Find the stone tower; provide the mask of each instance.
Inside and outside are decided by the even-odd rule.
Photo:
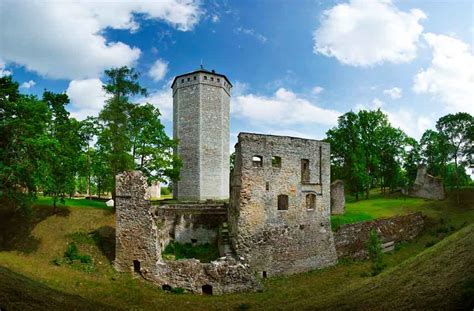
[[[175,77],[171,87],[173,91],[173,126],[174,138],[180,140],[176,152],[183,162],[180,175],[180,179],[174,187],[174,197],[181,200],[220,200],[229,198],[229,134],[230,93],[232,86],[226,76],[215,72],[206,70],[202,66],[198,70]]]

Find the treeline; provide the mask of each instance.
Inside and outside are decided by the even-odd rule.
[[[7,207],[27,209],[38,192],[53,196],[55,208],[57,202],[78,192],[99,195],[106,192],[113,193],[115,186],[115,175],[122,171],[132,169],[140,170],[147,176],[150,183],[155,181],[174,180],[179,177],[180,160],[173,155],[173,149],[178,142],[168,137],[160,120],[160,111],[151,104],[137,104],[132,102],[133,96],[144,96],[147,92],[138,82],[139,74],[130,68],[124,67],[105,71],[106,82],[104,89],[108,96],[104,107],[97,118],[89,117],[81,122],[72,118],[66,108],[69,103],[68,95],[44,91],[42,98],[19,93],[19,85],[10,76],[0,77],[0,204]]]
[[[331,170],[332,179],[343,179],[346,183],[346,189],[358,199],[362,196],[368,198],[370,189],[380,187],[382,192],[393,191],[413,184],[420,164],[426,165],[429,173],[443,178],[446,186],[451,187],[465,186],[472,182],[470,178],[465,171],[465,166],[472,163],[474,134],[474,117],[467,113],[449,114],[439,119],[436,124],[436,130],[426,130],[419,142],[408,136],[401,130],[391,126],[386,115],[380,109],[373,111],[349,112],[339,117],[337,126],[327,132],[327,140],[331,145]]]

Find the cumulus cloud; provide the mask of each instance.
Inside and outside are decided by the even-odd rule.
[[[149,71],[149,76],[153,78],[153,80],[158,81],[162,80],[166,75],[168,71],[168,62],[159,59],[155,61],[155,62],[152,66]]]
[[[32,80],[30,80],[21,84],[20,88],[23,88],[28,89],[34,86],[35,84],[36,86],[36,82]]]
[[[279,88],[274,95],[269,97],[250,94],[245,94],[237,96],[232,99],[232,113],[236,116],[252,122],[258,123],[262,125],[275,124],[287,125],[296,124],[300,125],[321,124],[333,126],[337,123],[337,119],[340,113],[336,111],[319,107],[306,99],[300,97],[291,91],[284,88]]]
[[[70,82],[66,92],[70,99],[71,103],[71,115],[79,120],[83,120],[88,116],[98,116],[101,109],[102,109],[107,98],[106,94],[102,87],[103,85],[102,81],[98,79],[86,79],[84,80],[73,80]]]
[[[162,120],[172,121],[173,115],[173,105],[172,92],[168,85],[163,88],[152,92],[147,98],[143,98],[138,101],[141,103],[149,103],[153,105],[159,109],[162,115]]]
[[[397,87],[392,87],[394,88],[384,90],[383,93],[388,96],[392,98],[393,99],[398,99],[402,97],[402,89]]]
[[[431,118],[424,116],[419,116],[419,114],[409,109],[401,109],[397,111],[382,111],[386,113],[390,122],[394,127],[402,129],[407,135],[414,138],[419,140],[424,132],[429,128],[434,128],[434,122]]]
[[[474,114],[474,55],[467,44],[460,40],[449,36],[430,33],[424,35],[424,38],[432,50],[433,56],[429,67],[419,72],[414,78],[413,90],[417,93],[423,93],[430,94],[438,98],[445,105],[446,111],[453,112],[457,112],[462,111]]]
[[[133,18],[135,13],[141,14],[146,19],[161,20],[182,31],[191,30],[199,20],[201,13],[197,1],[189,0],[131,1],[42,1],[6,0],[0,2],[2,38],[0,46],[0,53],[5,62],[23,65],[27,69],[51,78],[80,79],[97,77],[106,68],[128,65],[133,65],[139,57],[141,52],[138,48],[130,46],[121,42],[108,42],[103,34],[107,28],[135,31],[139,28],[139,23]]]
[[[342,63],[354,66],[369,66],[386,62],[398,63],[411,61],[416,56],[418,39],[424,28],[419,22],[427,16],[419,9],[413,9],[408,12],[401,11],[388,0],[353,0],[348,3],[339,4],[323,12],[320,26],[314,33],[314,43],[313,52],[338,59]]]
[[[6,69],[5,67],[5,63],[1,60],[0,61],[0,77],[2,77],[12,75],[12,72],[11,71]]]

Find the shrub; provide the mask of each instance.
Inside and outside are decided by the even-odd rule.
[[[366,244],[367,249],[369,257],[372,263],[371,271],[372,277],[378,274],[387,266],[384,262],[382,247],[382,244],[375,230],[373,228],[369,234],[369,238]]]
[[[74,242],[70,242],[72,243],[69,243],[67,249],[64,254],[64,258],[65,258],[67,262],[72,263],[75,261],[79,261],[80,263],[87,264],[91,264],[92,260],[91,256],[87,255],[83,255],[79,254],[77,247],[77,246]]]

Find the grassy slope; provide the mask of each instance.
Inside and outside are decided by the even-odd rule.
[[[452,207],[451,201],[431,202],[421,200],[418,205],[399,208],[406,211],[421,210],[429,217],[430,228],[425,235],[387,256],[387,262],[392,269],[373,279],[360,276],[369,270],[369,264],[365,262],[353,262],[341,264],[327,269],[292,276],[264,280],[265,292],[259,293],[236,294],[209,297],[192,295],[178,295],[165,293],[151,284],[127,274],[119,274],[111,268],[110,256],[104,247],[89,243],[79,244],[80,251],[94,256],[95,271],[91,273],[75,270],[68,266],[56,266],[50,263],[54,258],[61,257],[71,239],[71,234],[78,232],[108,234],[114,228],[114,215],[107,210],[74,207],[64,208],[60,215],[46,215],[44,211],[52,208],[44,206],[37,209],[42,218],[31,227],[30,237],[38,241],[34,248],[29,250],[0,250],[0,265],[40,282],[56,290],[70,294],[79,295],[90,301],[97,301],[117,307],[161,310],[172,308],[178,310],[226,310],[249,306],[251,310],[263,309],[324,308],[331,306],[345,307],[348,303],[362,308],[369,300],[372,308],[389,307],[391,303],[401,304],[406,307],[430,300],[420,294],[439,294],[445,286],[452,286],[455,291],[447,291],[443,294],[458,299],[466,289],[464,285],[460,285],[465,277],[471,274],[468,263],[470,257],[465,255],[472,252],[472,226],[452,236],[451,241],[445,240],[415,257],[424,250],[427,243],[444,237],[445,233],[439,233],[437,221],[443,217],[445,223],[453,224],[457,229],[463,222],[474,223],[474,211],[472,201],[466,206]],[[372,200],[368,200],[364,210],[374,214],[378,209],[377,204],[371,208]],[[436,302],[455,303],[445,298]],[[431,277],[441,273],[441,279]],[[402,289],[406,284],[410,286],[407,290]],[[425,288],[426,292],[421,291],[421,287]]]

